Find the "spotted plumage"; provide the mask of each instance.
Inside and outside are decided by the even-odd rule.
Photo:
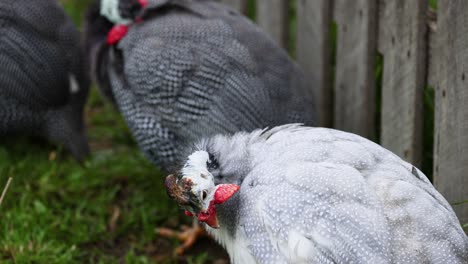
[[[119,23],[112,15],[113,23],[101,16],[99,2],[89,10],[87,28],[87,44],[93,63],[93,73],[103,93],[116,102],[127,123],[140,146],[150,160],[166,169],[182,161],[185,156],[183,147],[204,137],[220,133],[230,133],[293,122],[313,124],[314,118],[312,98],[313,84],[306,84],[302,72],[274,42],[256,26],[234,10],[213,1],[203,0],[188,1],[180,0],[148,1],[146,9],[128,13],[122,12],[122,6],[132,6],[137,0],[121,0],[110,13],[114,14],[117,9],[121,10],[122,25],[130,17],[141,17],[141,21],[130,24],[124,37],[111,47],[105,43],[108,32]]]
[[[303,127],[298,125],[286,125],[263,131],[259,130],[249,133],[238,133],[232,136],[219,135],[200,142],[186,163],[190,170],[182,169],[179,180],[191,181],[192,193],[202,205],[194,211],[206,210],[210,195],[216,187],[222,184],[236,184],[240,189],[231,199],[215,208],[218,229],[206,225],[207,230],[228,250],[233,264],[260,263],[468,263],[468,240],[456,216],[448,202],[437,192],[422,172],[389,151],[370,141],[356,135],[331,129]],[[219,163],[219,168],[212,170],[206,164],[212,159]],[[207,193],[204,197],[200,196],[201,189]]]
[[[64,11],[55,0],[28,1],[24,0],[0,1],[0,135],[25,133],[44,137],[57,143],[61,143],[72,152],[77,159],[82,159],[88,154],[88,147],[83,120],[83,109],[88,92],[89,80],[86,73],[80,42],[79,33]]]

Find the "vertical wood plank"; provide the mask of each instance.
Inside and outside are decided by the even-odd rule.
[[[247,0],[221,0],[222,3],[228,5],[232,7],[241,13],[246,14],[247,8]]]
[[[426,40],[427,26],[426,22],[427,0],[398,0],[390,1],[380,0],[380,7],[379,50],[384,56],[384,70],[382,90],[382,106],[381,143],[401,157],[417,166],[421,166],[422,150],[422,117],[423,100],[422,96],[426,82],[426,63],[427,45]]]
[[[374,67],[376,51],[376,39],[377,1],[373,0],[357,0],[353,1],[345,0],[335,0],[334,16],[337,24],[338,33],[337,36],[337,55],[336,62],[334,124],[336,128],[355,133],[368,138],[374,138],[375,124],[375,88]]]
[[[437,87],[437,66],[436,62],[437,44],[437,15],[435,10],[429,8],[426,19],[427,20],[428,30],[427,35],[428,33],[427,40],[428,44],[427,47],[428,49],[426,62],[428,66],[427,69],[427,84],[433,88]]]
[[[289,9],[289,0],[257,0],[257,22],[265,31],[269,33],[272,38],[284,48],[287,48],[288,43],[289,25],[288,17]]]
[[[435,145],[434,180],[436,187],[445,197],[451,203],[468,200],[468,90],[468,0],[438,0],[437,48],[436,59],[437,75],[435,121]],[[453,207],[462,223],[468,223],[468,203]]]
[[[310,84],[314,86],[309,88],[313,91],[318,120],[318,125],[328,127],[332,126],[332,107],[331,62],[331,52],[330,31],[332,12],[331,0],[299,0],[297,3],[297,39],[296,46],[297,62],[301,65]]]

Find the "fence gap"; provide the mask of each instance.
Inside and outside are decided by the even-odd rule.
[[[426,85],[424,89],[423,96],[423,143],[422,162],[421,169],[433,183],[433,168],[434,134],[434,109],[435,92],[433,86]]]
[[[289,5],[288,4],[289,10],[289,14],[288,35],[288,39],[287,48],[289,53],[292,58],[296,59],[296,51],[297,31],[297,1],[288,1]]]
[[[376,56],[375,71],[375,108],[376,110],[374,116],[375,127],[374,134],[375,136],[374,141],[379,144],[381,140],[381,119],[382,115],[381,111],[382,107],[382,93],[383,77],[385,61],[384,60],[384,56],[378,51]]]
[[[426,81],[427,79],[427,84],[424,89],[423,98],[423,143],[422,162],[421,169],[432,182],[434,182],[434,158],[435,112],[435,89],[437,85],[437,69],[435,62],[436,48],[437,15],[436,11],[437,7],[437,0],[428,0],[428,9],[426,17],[427,33],[426,40],[426,54],[427,72]]]
[[[334,89],[336,81],[336,70],[337,58],[338,27],[337,23],[333,20],[331,22],[330,36],[330,40],[332,49],[331,54],[331,71],[330,92],[330,105],[329,112],[330,120],[329,127],[333,127],[334,123],[335,113],[335,89]],[[333,4],[332,4],[330,12],[331,12],[331,16],[333,19]]]
[[[247,17],[248,17],[254,21],[256,21],[256,0],[247,0],[247,8],[246,13]]]

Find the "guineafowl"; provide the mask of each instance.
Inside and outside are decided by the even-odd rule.
[[[205,137],[219,133],[233,133],[239,131],[249,131],[266,126],[272,126],[293,122],[301,122],[312,126],[315,120],[312,99],[312,88],[306,83],[302,72],[283,50],[255,25],[234,10],[210,0],[101,0],[92,5],[87,16],[86,43],[93,76],[104,95],[117,105],[143,152],[155,164],[167,172],[185,159],[184,146]],[[177,237],[186,242],[175,251],[180,254],[192,244],[200,230],[194,221],[194,229],[188,229],[182,234],[166,229],[158,229],[160,235]]]
[[[89,151],[83,118],[83,109],[88,94],[89,80],[85,67],[84,52],[80,46],[80,40],[78,31],[61,6],[54,0],[30,1],[26,0],[0,1],[0,134],[28,134],[43,137],[55,143],[63,144],[78,160],[82,161]]]
[[[173,175],[167,177],[166,184],[169,195],[187,210],[187,214],[205,223],[208,230],[227,250],[233,264],[268,263],[462,263],[468,263],[468,240],[452,208],[421,171],[375,143],[356,135],[331,129],[285,125],[268,130],[257,130],[251,133],[239,132],[232,136],[219,135],[200,141],[193,149],[184,166]]]
[[[273,126],[293,122],[299,122],[312,125],[315,119],[312,98],[312,84],[306,84],[302,71],[269,37],[250,21],[229,7],[207,0],[119,0],[101,0],[94,3],[87,14],[86,41],[93,75],[103,94],[116,103],[140,147],[149,159],[165,171],[184,160],[183,147],[204,137],[219,133],[231,133],[243,130],[248,131],[267,126]]]

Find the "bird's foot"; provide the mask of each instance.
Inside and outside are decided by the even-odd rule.
[[[182,242],[182,245],[181,245],[175,249],[175,255],[182,255],[186,251],[193,246],[196,241],[201,237],[208,235],[204,229],[197,223],[192,224],[194,226],[182,226],[180,231],[176,231],[172,229],[166,228],[159,228],[155,231],[161,236],[169,238],[175,238]]]

